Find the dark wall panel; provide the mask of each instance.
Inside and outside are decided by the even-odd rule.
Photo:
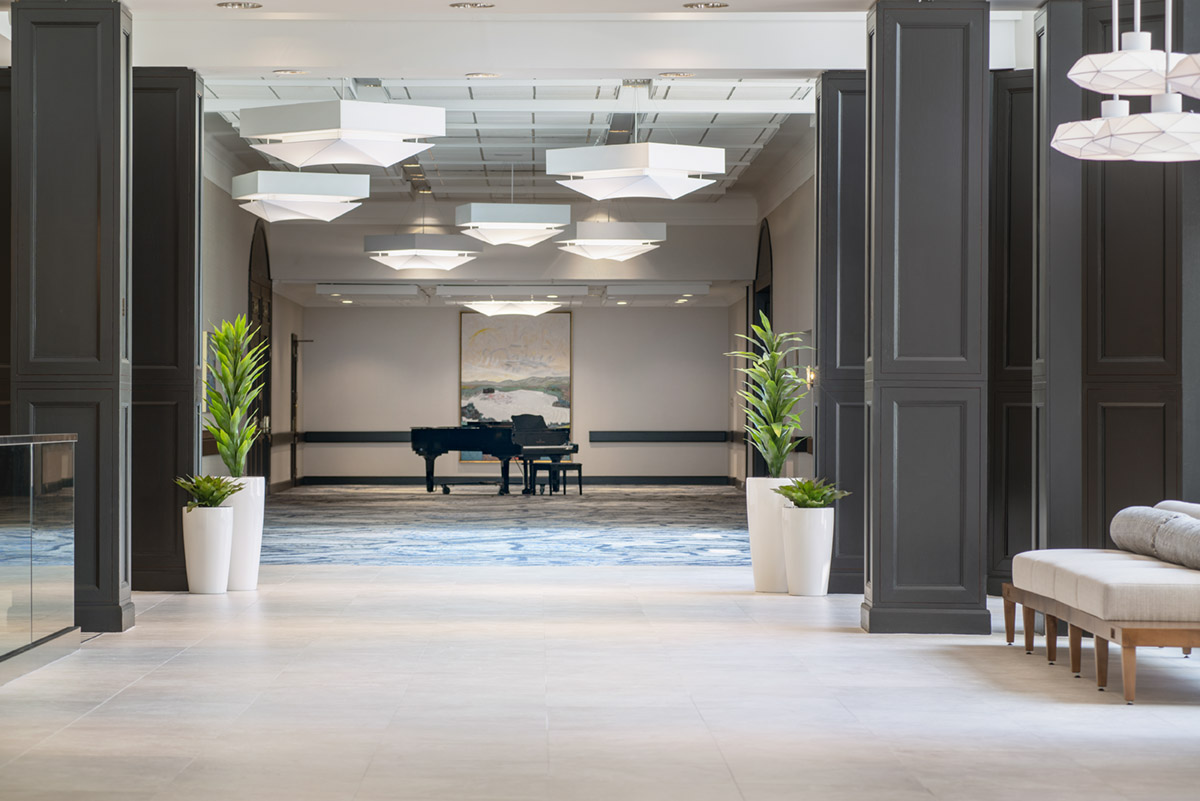
[[[1034,417],[1030,391],[1022,390],[1005,392],[992,390],[990,401],[990,445],[988,590],[989,594],[999,594],[1003,582],[1011,581],[1011,562],[1014,555],[1033,548],[1034,483],[1033,470]]]
[[[12,172],[12,123],[11,68],[0,68],[0,254],[6,254],[0,260],[0,435],[11,434],[11,417],[12,295],[11,288],[12,276],[11,261],[7,256],[11,254]]]
[[[134,70],[133,121],[134,131],[133,176],[135,221],[132,240],[133,297],[144,299],[134,304],[131,324],[134,336],[132,380],[133,424],[131,532],[134,588],[145,590],[183,590],[187,588],[180,511],[186,496],[172,481],[175,476],[197,473],[200,465],[199,365],[200,267],[199,247],[200,159],[202,139],[201,84],[195,72],[180,68],[139,68]]]

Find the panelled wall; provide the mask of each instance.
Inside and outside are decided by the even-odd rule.
[[[1011,580],[1011,556],[1033,547],[1032,440],[1033,235],[1034,147],[1034,100],[1032,70],[993,72],[992,81],[991,199],[989,249],[989,444],[988,593],[999,594],[1002,583]]]
[[[1039,45],[1035,72],[1039,235],[1035,268],[1037,322],[1035,344],[1034,380],[1037,511],[1037,541],[1040,547],[1107,547],[1110,518],[1123,507],[1182,495],[1182,308],[1181,169],[1179,165],[1079,162],[1050,150],[1048,141],[1063,120],[1099,116],[1101,97],[1067,84],[1064,71],[1084,52],[1099,52],[1111,48],[1111,8],[1108,2],[1069,3],[1053,0],[1039,14],[1036,27]],[[1143,7],[1143,25],[1162,47],[1164,3],[1148,0]],[[1185,7],[1179,17],[1179,33],[1195,27],[1198,20]],[[1132,3],[1121,4],[1122,30],[1132,28]],[[1132,100],[1133,111],[1148,110],[1146,98]]]

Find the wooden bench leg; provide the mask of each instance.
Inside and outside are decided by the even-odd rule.
[[[1081,672],[1081,661],[1082,629],[1073,624],[1069,624],[1068,634],[1069,638],[1070,664],[1072,673],[1079,679]]]
[[[1135,698],[1136,686],[1136,648],[1128,645],[1122,645],[1122,677],[1124,697],[1128,704],[1132,704]]]
[[[1182,650],[1185,658],[1189,658],[1192,651],[1192,647],[1184,647]]]
[[[1025,645],[1026,654],[1032,654],[1034,648],[1035,618],[1036,610],[1027,605],[1023,605],[1023,625]]]
[[[1053,665],[1057,658],[1057,648],[1058,622],[1057,618],[1050,615],[1045,615],[1047,655],[1048,663]]]
[[[1009,645],[1013,645],[1015,641],[1015,614],[1016,606],[1015,602],[1006,598],[1003,602],[1006,643]]]
[[[1096,664],[1096,674],[1098,690],[1103,692],[1107,686],[1108,680],[1109,641],[1095,634],[1094,639],[1094,652]]]

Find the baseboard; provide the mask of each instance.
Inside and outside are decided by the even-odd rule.
[[[725,476],[589,476],[585,471],[584,484],[594,486],[614,485],[619,486],[648,485],[716,486],[728,486],[730,479]],[[424,476],[306,476],[299,479],[297,483],[302,486],[339,485],[420,486],[425,486]],[[434,480],[436,485],[444,483],[499,483],[499,476],[457,476],[452,478],[443,477]],[[519,476],[511,483],[519,487]]]
[[[291,489],[299,484],[299,481],[295,482],[289,479],[284,481],[273,483],[268,487],[268,494],[273,494]]]

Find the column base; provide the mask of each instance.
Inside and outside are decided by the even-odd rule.
[[[992,614],[985,608],[969,608],[906,606],[878,607],[865,602],[861,607],[861,627],[869,633],[957,634],[992,634]]]
[[[77,626],[85,632],[93,633],[98,632],[123,632],[133,627],[135,623],[135,607],[131,600],[127,600],[121,603],[105,604],[76,604],[75,614]]]

